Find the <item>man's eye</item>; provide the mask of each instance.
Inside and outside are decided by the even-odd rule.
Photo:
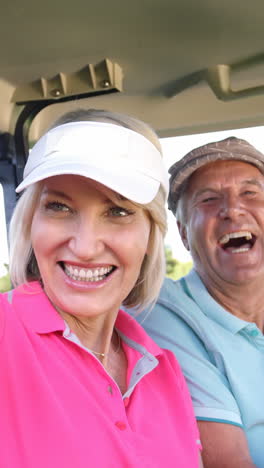
[[[217,197],[215,196],[210,196],[212,197],[207,197],[202,200],[202,203],[206,203],[217,200]]]
[[[49,210],[56,212],[66,212],[70,211],[70,208],[66,205],[63,203],[56,201],[52,201],[54,202],[50,202],[46,203],[45,207],[48,211]]]
[[[123,217],[128,216],[134,213],[132,211],[122,207],[116,206],[110,208],[110,212],[111,216],[118,217]]]

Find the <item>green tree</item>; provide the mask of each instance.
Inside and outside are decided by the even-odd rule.
[[[172,251],[170,247],[169,246],[165,246],[166,268],[166,276],[175,280],[180,278],[185,275],[191,270],[192,266],[192,261],[186,262],[184,263],[179,261],[173,257]]]
[[[9,290],[12,288],[11,284],[10,277],[8,269],[8,265],[6,264],[4,265],[7,271],[6,275],[2,276],[0,279],[0,291],[1,293]]]

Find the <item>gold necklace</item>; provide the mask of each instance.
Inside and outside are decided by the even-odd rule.
[[[103,357],[103,358],[109,355],[109,351],[108,353],[103,353],[95,351],[89,348],[86,348],[91,352],[96,355]],[[113,352],[118,353],[120,350],[121,342],[120,335],[116,332],[118,339],[118,344],[116,350]]]

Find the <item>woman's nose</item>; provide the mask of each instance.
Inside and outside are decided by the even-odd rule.
[[[79,258],[85,260],[90,260],[96,257],[102,253],[105,247],[105,235],[99,224],[92,220],[85,219],[78,223],[74,231],[70,237],[69,242],[69,247],[74,255]]]

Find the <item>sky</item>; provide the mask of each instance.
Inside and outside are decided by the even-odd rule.
[[[264,153],[264,126],[255,127],[202,134],[199,134],[161,139],[165,165],[168,169],[174,162],[182,157],[191,150],[206,143],[212,142],[226,138],[230,136],[234,136],[245,139],[255,146],[255,147]],[[189,252],[184,247],[179,236],[174,216],[168,211],[168,232],[165,239],[165,244],[171,248],[174,257],[182,262],[186,262],[190,260]],[[0,187],[0,237],[1,241],[0,248],[0,276],[4,275],[5,273],[4,263],[8,263],[8,253],[6,235],[5,219],[3,207],[3,194],[1,184]]]

